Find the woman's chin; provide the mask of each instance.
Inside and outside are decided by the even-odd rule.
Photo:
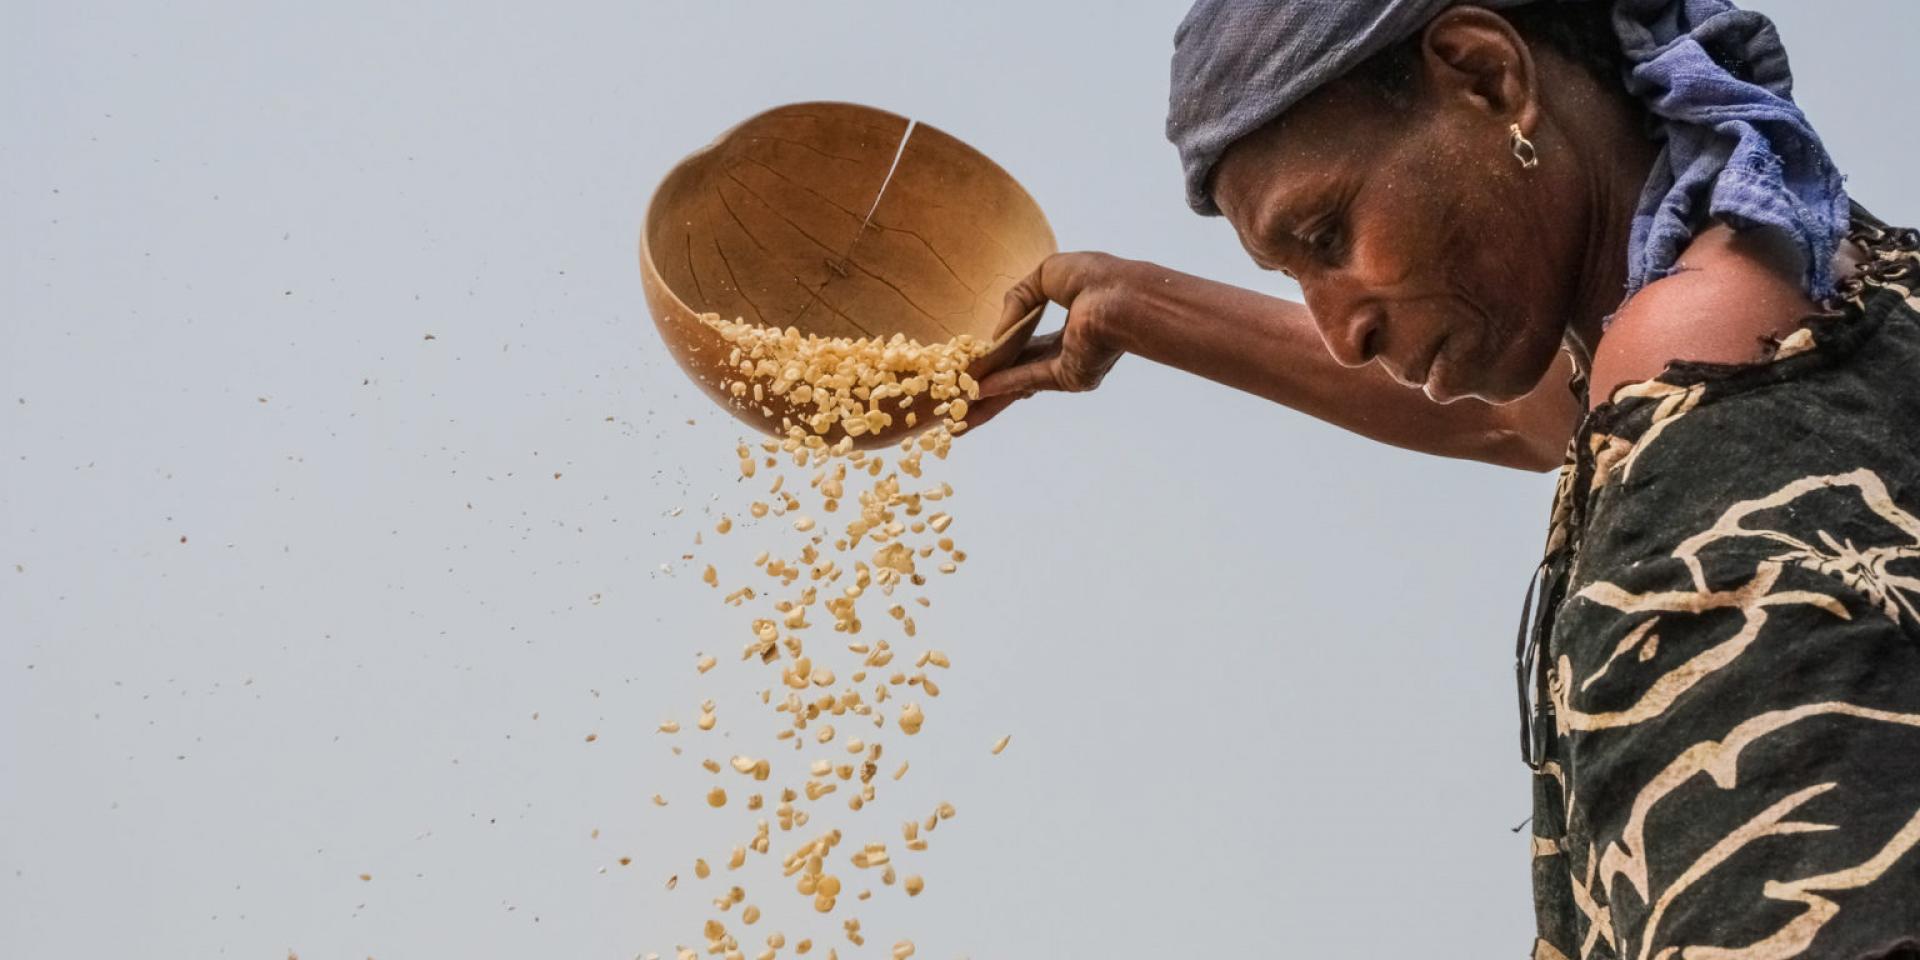
[[[1436,380],[1429,380],[1421,389],[1429,400],[1440,405],[1449,405],[1463,399],[1463,395],[1442,384]]]
[[[1470,386],[1454,383],[1457,371],[1444,350],[1434,358],[1428,373],[1427,380],[1421,388],[1431,402],[1443,405],[1451,404],[1474,394]]]
[[[1516,375],[1510,364],[1506,368],[1478,366],[1472,368],[1436,369],[1428,385],[1427,395],[1437,403],[1450,403],[1470,398],[1494,405],[1506,405],[1520,400],[1547,386],[1546,377],[1552,368],[1550,356],[1549,362],[1536,371]]]
[[[1448,405],[1470,399],[1498,406],[1512,403],[1528,395],[1531,390],[1513,390],[1486,383],[1458,384],[1435,375],[1422,389],[1429,400],[1439,405]]]

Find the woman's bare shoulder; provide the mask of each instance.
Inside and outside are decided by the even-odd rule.
[[[1655,378],[1674,360],[1732,364],[1757,362],[1767,357],[1771,344],[1791,331],[1805,317],[1819,310],[1799,284],[1800,267],[1794,252],[1765,231],[1738,232],[1719,224],[1702,232],[1679,261],[1677,272],[1642,289],[1619,310],[1595,351],[1589,393],[1595,408],[1606,401],[1619,386]]]

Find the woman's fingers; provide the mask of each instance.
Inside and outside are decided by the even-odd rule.
[[[1016,396],[1031,391],[1020,387],[1032,375],[1030,370],[1014,376],[1015,371],[1024,371],[1041,363],[1056,353],[1060,353],[1060,329],[1048,334],[1042,334],[1029,341],[1012,362],[996,371],[990,372],[979,383],[979,398],[984,399],[1012,394]]]
[[[982,398],[991,398],[1007,395],[1027,395],[1037,392],[1063,389],[1059,380],[1059,364],[1060,357],[1056,355],[1013,366],[993,374],[979,384]]]
[[[1034,308],[1051,301],[1069,308],[1062,330],[1034,337],[1008,366],[990,374],[979,383],[979,401],[971,405],[970,426],[986,422],[1017,399],[1042,391],[1080,392],[1094,389],[1117,360],[1120,353],[1098,342],[1087,324],[1087,316],[1098,308],[1095,301],[1102,301],[1097,268],[1113,259],[1100,254],[1074,253],[1053,255],[1008,291],[998,337],[1022,321]]]
[[[988,422],[1013,403],[1023,397],[1019,394],[1005,394],[999,396],[981,399],[970,406],[966,422],[970,431]]]
[[[1010,288],[1004,298],[1002,317],[995,331],[995,339],[1016,326],[1035,308],[1050,302],[1069,307],[1084,285],[1090,259],[1097,255],[1082,253],[1064,253],[1051,255],[1033,271]]]
[[[1032,337],[1023,348],[1009,367],[1027,363],[1058,351],[1061,344],[1063,331],[1055,331]]]
[[[1042,283],[1042,276],[1045,266],[1045,262],[1035,271],[1017,282],[1007,292],[1003,301],[1002,317],[995,329],[993,337],[996,341],[1009,330],[1016,326],[1034,309],[1048,302]]]
[[[1004,392],[992,393],[988,389],[996,383],[995,378],[1013,370],[1031,367],[1042,362],[1051,355],[1058,352],[1061,336],[1059,331],[1033,338],[1007,368],[990,375],[979,383],[980,397],[971,404],[967,420],[969,428],[983,425],[1015,402],[1030,396],[1033,391],[1018,388],[1019,379],[1003,379],[1002,383],[1013,383],[1014,387]]]

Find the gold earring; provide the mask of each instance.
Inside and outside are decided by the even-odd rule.
[[[1536,148],[1532,141],[1525,136],[1519,124],[1515,123],[1510,128],[1510,150],[1523,168],[1529,170],[1536,168],[1539,164],[1539,156]]]

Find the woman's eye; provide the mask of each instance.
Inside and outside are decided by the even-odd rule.
[[[1325,254],[1334,251],[1338,246],[1340,239],[1339,227],[1330,224],[1316,230],[1307,238],[1307,246],[1318,254]]]

